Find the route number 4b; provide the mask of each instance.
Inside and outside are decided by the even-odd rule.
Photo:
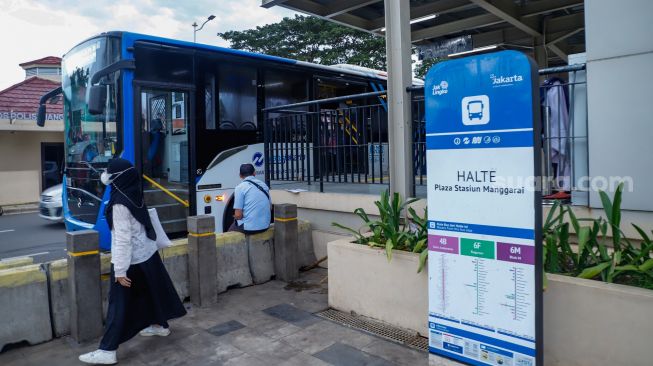
[[[447,239],[445,238],[440,238],[439,243],[442,245],[446,245],[447,243]]]

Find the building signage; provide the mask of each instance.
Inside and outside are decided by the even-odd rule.
[[[535,180],[539,175],[539,118],[536,95],[537,72],[533,62],[520,52],[503,51],[439,63],[429,70],[425,83],[428,180],[429,316],[429,348],[431,352],[473,365],[529,366],[542,364],[541,301],[541,198],[535,187]]]
[[[37,113],[25,112],[0,111],[0,120],[37,120]],[[51,121],[63,120],[63,114],[46,113],[46,120]]]

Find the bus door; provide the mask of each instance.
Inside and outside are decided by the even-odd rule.
[[[143,178],[143,191],[148,208],[155,208],[164,229],[172,237],[184,234],[187,230],[187,219],[190,207],[192,171],[190,137],[192,124],[190,119],[191,103],[191,94],[186,90],[180,90],[146,87],[137,89],[140,108],[137,117],[135,138],[140,144],[137,154]]]

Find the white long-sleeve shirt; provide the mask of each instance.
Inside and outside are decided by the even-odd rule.
[[[128,208],[120,204],[113,205],[113,216],[112,245],[111,244],[112,257],[111,261],[114,266],[115,277],[125,277],[128,269],[130,265],[141,263],[149,259],[157,250],[156,242],[147,237],[145,227],[131,213]]]

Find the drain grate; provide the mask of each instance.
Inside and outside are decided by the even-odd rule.
[[[428,338],[423,337],[416,333],[399,328],[380,322],[349,314],[333,309],[328,309],[315,315],[325,319],[353,328],[381,337],[397,343],[405,345],[423,351],[428,351]]]

